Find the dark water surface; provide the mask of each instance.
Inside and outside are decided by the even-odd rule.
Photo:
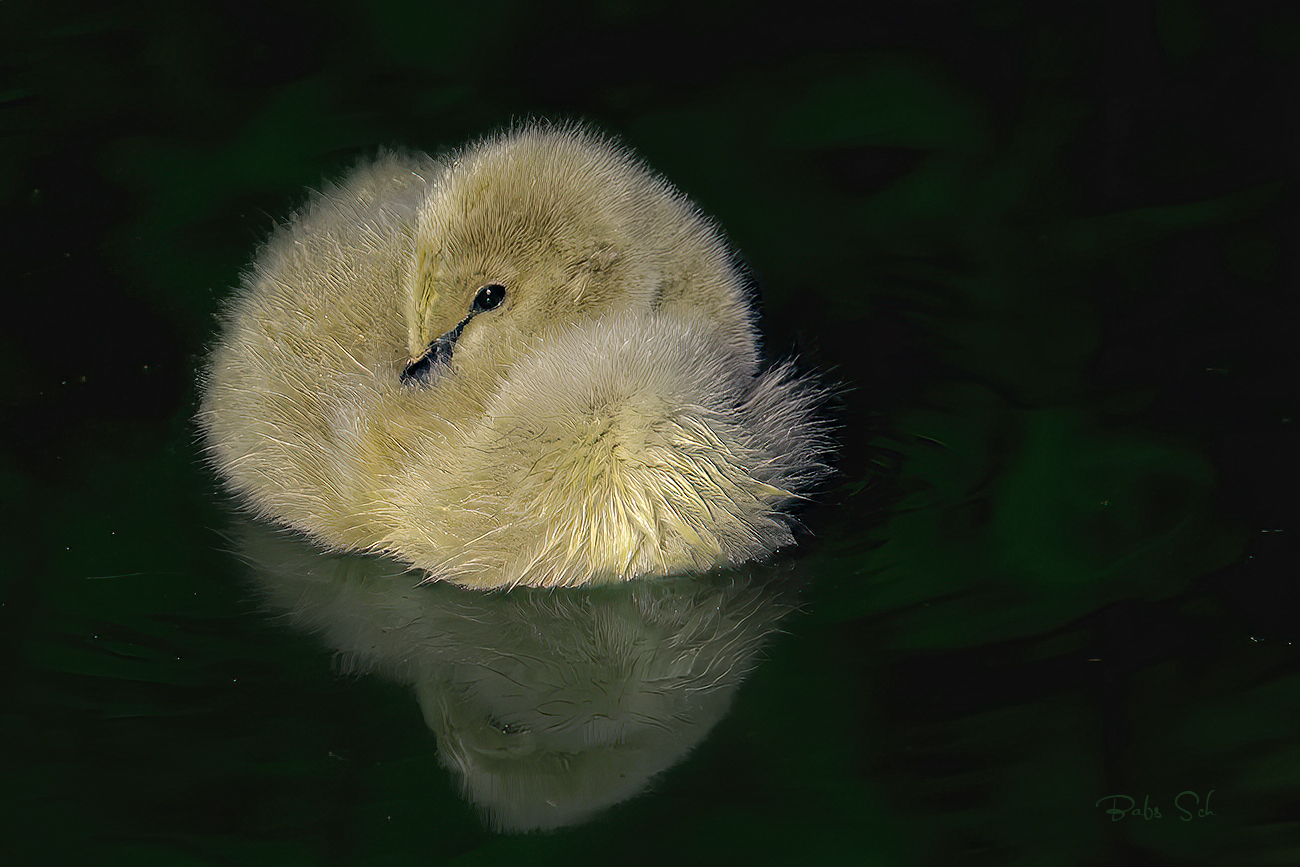
[[[4,340],[0,347],[6,566],[0,573],[5,650],[3,836],[12,863],[117,865],[706,863],[943,865],[1296,864],[1300,853],[1300,614],[1293,500],[1296,484],[1296,87],[1300,10],[1179,0],[1061,3],[935,1],[759,12],[753,4],[362,4],[0,4],[0,197]],[[315,185],[383,145],[443,150],[519,116],[583,117],[621,136],[724,226],[761,283],[768,346],[838,380],[839,472],[802,516],[810,534],[767,596],[727,575],[577,600],[510,599],[506,613],[444,588],[418,598],[374,589],[400,572],[283,571],[271,587],[195,444],[196,376],[221,303],[263,236]],[[671,732],[649,790],[570,828],[540,834],[495,834],[439,754],[468,706],[510,747],[523,730],[490,697],[500,661],[541,658],[600,633],[639,650],[608,663],[547,662],[596,707],[614,681],[643,688],[691,653],[714,685],[689,701],[647,690],[644,732]],[[424,630],[416,652],[366,636]],[[456,639],[442,617],[488,630]],[[546,621],[524,651],[518,624]],[[688,736],[661,720],[696,720]]]

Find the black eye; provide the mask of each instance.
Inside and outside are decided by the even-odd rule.
[[[497,308],[503,302],[505,295],[505,287],[498,284],[489,284],[480,288],[473,301],[473,312],[477,313]]]

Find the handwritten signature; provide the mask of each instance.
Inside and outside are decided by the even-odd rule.
[[[1112,805],[1104,811],[1114,822],[1129,817],[1141,818],[1145,820],[1156,820],[1164,818],[1159,807],[1150,805],[1150,795],[1144,796],[1142,805],[1138,807],[1135,798],[1127,795],[1110,795],[1099,799],[1094,806],[1101,806],[1103,802],[1110,801]],[[1203,799],[1194,791],[1186,790],[1179,793],[1174,799],[1174,807],[1180,813],[1179,820],[1185,822],[1217,815],[1210,807],[1210,799],[1215,790],[1210,790]]]

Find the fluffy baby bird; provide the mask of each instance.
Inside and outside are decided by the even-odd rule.
[[[745,283],[721,234],[689,200],[615,142],[583,127],[531,124],[479,141],[443,159],[408,153],[386,154],[318,193],[267,241],[229,307],[205,377],[200,420],[210,458],[228,486],[256,515],[302,531],[328,549],[387,553],[445,580],[472,587],[569,586],[706,570],[759,558],[793,541],[786,507],[822,474],[825,445],[817,389],[786,366],[764,367]]]

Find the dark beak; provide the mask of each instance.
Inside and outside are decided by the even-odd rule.
[[[428,385],[434,379],[436,374],[451,361],[454,345],[469,320],[469,316],[454,329],[432,341],[424,355],[420,358],[407,364],[400,374],[400,379],[403,384]]]

